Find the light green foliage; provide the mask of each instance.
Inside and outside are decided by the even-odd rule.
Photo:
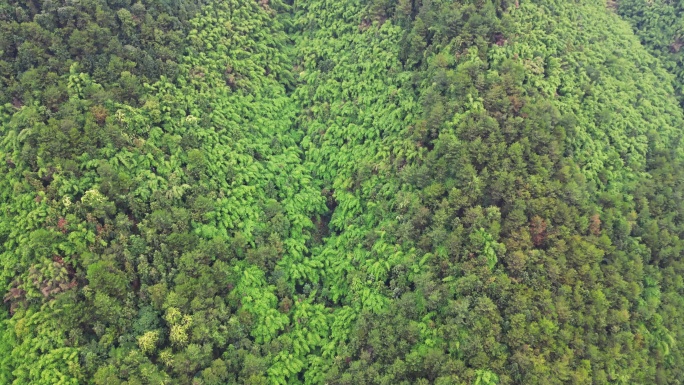
[[[481,256],[485,258],[488,267],[491,271],[496,265],[498,260],[497,255],[497,251],[496,249],[498,245],[495,243],[491,235],[486,232],[483,228],[482,228],[473,234],[476,239],[474,243],[478,243],[482,244],[480,252]]]
[[[498,376],[495,374],[487,370],[476,370],[476,378],[474,384],[477,385],[496,385],[498,382]]]

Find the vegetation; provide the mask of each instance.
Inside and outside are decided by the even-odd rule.
[[[680,51],[684,46],[684,24],[682,20],[682,14],[684,6],[681,2],[659,1],[627,0],[618,2],[617,12],[633,26],[635,34],[639,37],[643,45],[655,56],[659,58],[663,66],[675,76],[674,86],[681,103],[684,97],[682,86],[682,82],[684,78],[684,57]]]
[[[4,0],[0,5],[0,268],[4,305],[0,312],[0,384],[680,384],[684,376],[684,262],[684,115],[677,101],[680,64],[641,45],[650,30],[637,22],[633,28],[601,0],[464,1],[362,0],[345,1],[215,0],[198,1]],[[631,21],[629,1],[617,9]]]

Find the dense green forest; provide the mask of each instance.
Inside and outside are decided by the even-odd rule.
[[[679,1],[645,0],[621,0],[614,5],[618,11],[633,27],[635,32],[643,44],[652,54],[660,59],[662,66],[675,76],[675,90],[684,106],[684,52],[680,52],[684,46],[684,2]]]
[[[0,284],[0,384],[193,384],[384,384],[495,385],[518,384],[684,384],[684,113],[683,4],[660,0],[307,0],[0,0]]]

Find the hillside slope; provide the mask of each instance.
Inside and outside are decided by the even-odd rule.
[[[644,46],[656,57],[660,59],[663,67],[675,76],[675,87],[681,102],[682,98],[682,86],[684,79],[684,52],[680,52],[684,44],[684,20],[681,15],[684,10],[684,4],[678,1],[666,1],[622,0],[617,3],[617,13],[628,21]]]
[[[5,306],[0,316],[0,383],[37,384],[679,384],[683,378],[684,253],[684,117],[673,88],[674,76],[643,48],[628,24],[597,0],[476,1],[265,1],[81,2],[5,2],[0,5],[0,80],[4,91],[0,119],[0,268]]]
[[[326,268],[320,290],[331,300],[362,312],[339,346],[350,359],[334,365],[327,379],[330,383],[417,381],[456,383],[498,378],[501,383],[607,383],[620,380],[635,383],[665,383],[680,377],[675,338],[682,335],[675,316],[681,306],[681,175],[681,114],[674,99],[670,76],[640,46],[625,24],[598,3],[538,2],[483,6],[430,3],[417,8],[376,4],[358,10],[353,28],[337,21],[351,14],[350,6],[304,7],[303,16],[329,11],[302,42],[303,50],[317,50],[305,59],[305,85],[299,88],[306,112],[302,126],[308,127],[307,154],[315,166],[313,172],[333,195],[332,236],[316,256]],[[328,158],[341,166],[330,171]]]

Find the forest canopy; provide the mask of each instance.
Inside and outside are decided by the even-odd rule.
[[[0,0],[0,363],[1,384],[193,384],[364,384],[423,385],[684,384],[684,122],[682,6],[676,2],[633,0],[347,0]]]

